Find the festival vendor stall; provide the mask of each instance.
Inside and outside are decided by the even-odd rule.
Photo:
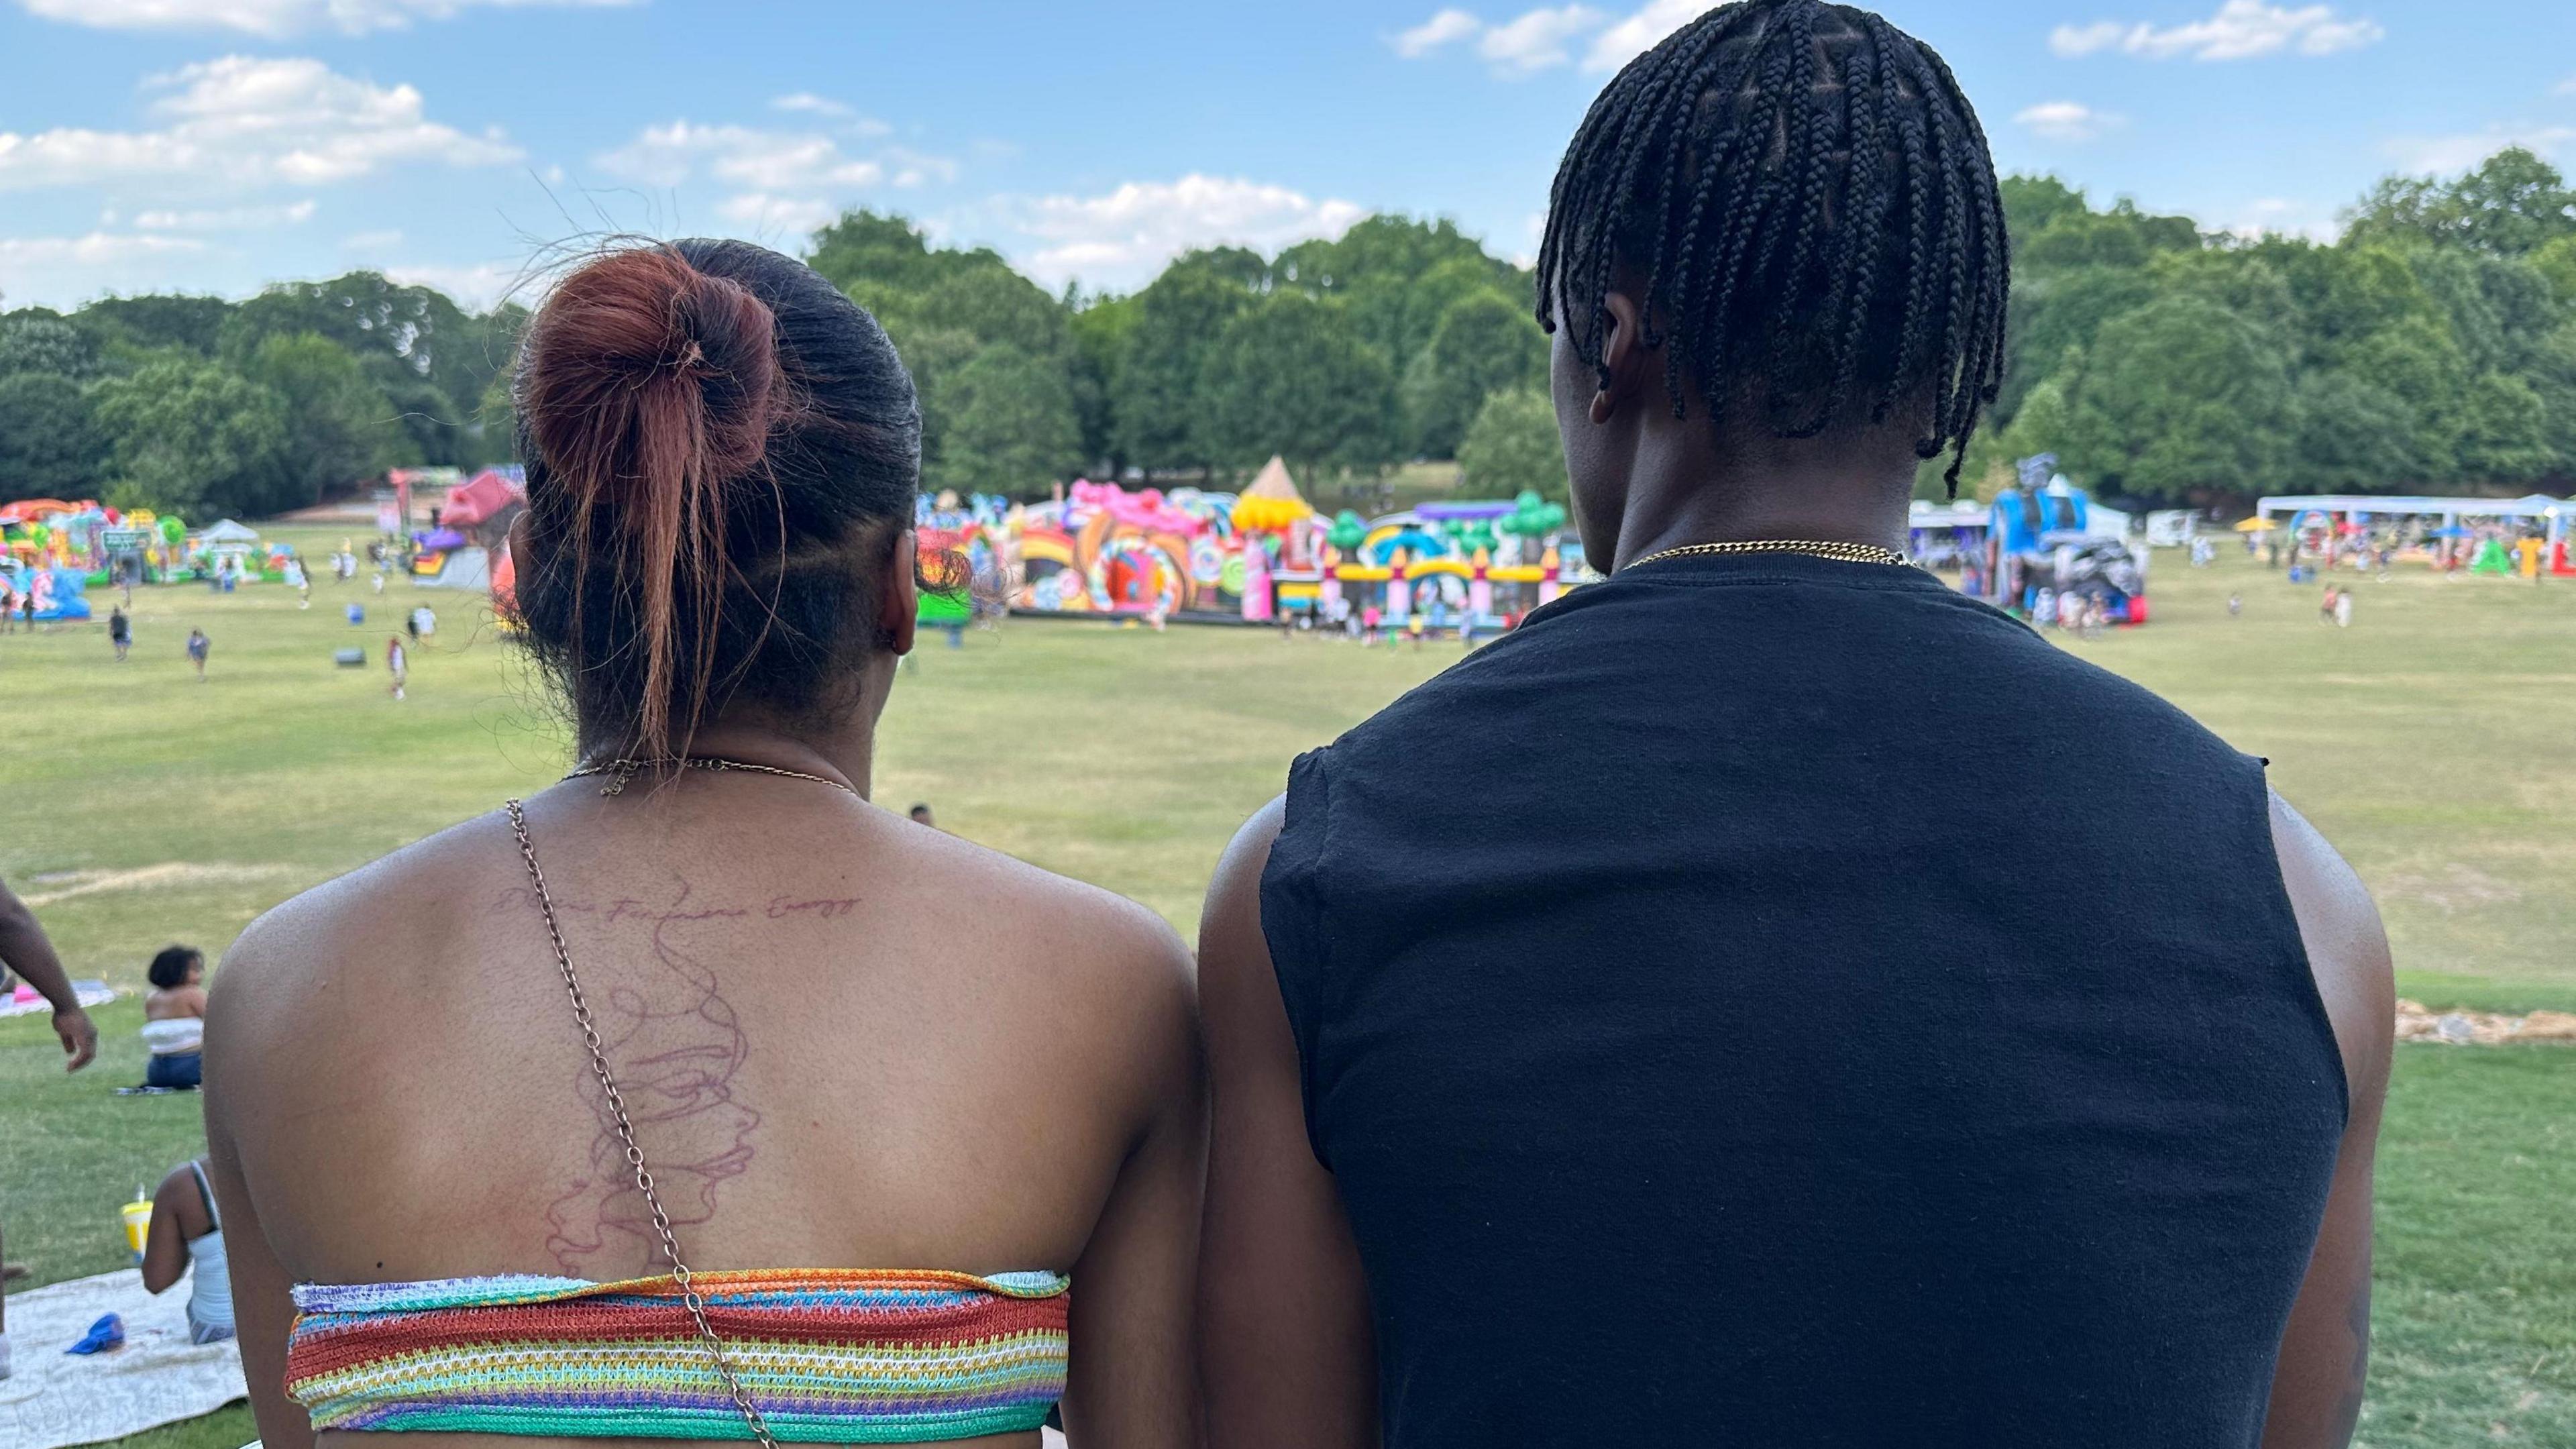
[[[229,588],[242,580],[259,578],[262,541],[257,531],[227,517],[198,533],[191,540],[191,552],[201,570],[217,582],[219,587]]]

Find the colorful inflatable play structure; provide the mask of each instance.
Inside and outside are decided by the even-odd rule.
[[[1273,459],[1240,495],[1189,488],[1136,490],[1079,480],[1054,501],[1023,505],[986,497],[922,499],[916,517],[923,554],[948,551],[962,557],[971,591],[924,598],[923,621],[944,624],[988,598],[1028,613],[1114,615],[1269,623],[1304,615],[1327,621],[1374,607],[1391,624],[1423,614],[1436,624],[1494,627],[1592,577],[1562,509],[1531,494],[1512,501],[1431,504],[1369,520],[1352,511],[1326,518],[1299,494],[1282,460]]]
[[[507,604],[514,576],[506,542],[510,524],[525,507],[526,487],[524,469],[515,465],[489,468],[450,489],[438,507],[436,527],[411,534],[410,571],[416,586],[490,591],[498,602]]]
[[[2132,625],[2147,622],[2146,552],[2108,519],[2096,521],[2090,496],[2057,470],[2057,456],[2044,454],[2018,461],[2016,486],[1990,505],[1981,558],[1973,545],[1962,552],[1962,588],[1972,595],[2026,615],[2053,616],[2055,602],[2072,596],[2092,599],[2106,622]]]
[[[14,606],[34,594],[56,619],[88,618],[80,593],[86,587],[120,584],[133,586],[209,578],[223,585],[281,576],[286,550],[262,547],[256,533],[228,520],[202,532],[190,530],[181,518],[141,509],[119,510],[91,500],[36,498],[0,505],[0,589]]]

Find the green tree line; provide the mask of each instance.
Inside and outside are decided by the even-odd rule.
[[[1388,215],[1365,220],[1337,240],[1301,243],[1270,259],[1241,248],[1204,249],[1177,258],[1147,287],[1125,296],[1049,295],[990,250],[936,249],[905,219],[861,211],[848,214],[815,235],[807,260],[878,315],[914,373],[924,402],[924,481],[931,487],[1028,496],[1078,472],[1235,475],[1283,454],[1300,476],[1376,473],[1411,456],[1453,458],[1493,394],[1541,386],[1548,342],[1530,315],[1531,278],[1449,224]]]
[[[2052,451],[2100,493],[2152,502],[2222,504],[2264,492],[2554,491],[2576,475],[2576,190],[2532,152],[2510,148],[2458,179],[2387,177],[2352,208],[2337,242],[2217,233],[2119,201],[2103,209],[2058,178],[2015,176],[2004,183],[2017,263],[2007,383],[1969,459],[1980,492],[2003,486],[2012,457]],[[1545,391],[1548,345],[1529,308],[1533,278],[1445,222],[1386,215],[1269,257],[1235,247],[1189,252],[1131,295],[1050,294],[989,249],[938,248],[904,218],[854,210],[812,236],[807,261],[880,317],[915,375],[923,402],[928,486],[1032,497],[1075,475],[1227,478],[1282,454],[1302,478],[1373,477],[1406,458],[1456,459],[1475,494],[1563,496],[1563,472]],[[468,312],[435,291],[367,274],[274,287],[243,303],[180,295],[108,298],[64,315],[32,307],[0,316],[0,493],[88,496],[195,512],[264,513],[312,502],[409,462],[473,466],[510,456],[505,368],[524,311]]]
[[[2015,177],[2004,183],[2016,268],[2007,384],[1969,468],[1988,493],[2009,477],[2008,459],[2050,451],[2100,491],[2150,502],[2206,507],[2268,493],[2560,493],[2576,473],[2576,190],[2531,151],[2507,149],[2456,180],[2388,177],[2349,211],[2338,242],[2201,233],[2188,218],[2147,215],[2125,201],[2099,211],[2056,179]]]
[[[516,306],[472,314],[432,288],[399,285],[374,272],[358,272],[327,282],[283,284],[241,303],[199,296],[146,295],[100,299],[68,314],[28,307],[0,316],[0,496],[99,497],[113,504],[179,511],[193,517],[269,515],[348,492],[392,467],[427,464],[474,467],[511,457],[507,393],[499,380],[523,315]]]

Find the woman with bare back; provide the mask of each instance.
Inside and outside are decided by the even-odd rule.
[[[1149,912],[904,820],[869,803],[874,729],[915,626],[919,414],[911,381],[873,318],[801,264],[742,242],[691,241],[611,252],[568,277],[537,313],[522,348],[516,388],[530,507],[512,536],[527,643],[566,695],[580,754],[565,781],[303,895],[251,926],[217,975],[208,1036],[208,1135],[253,1403],[271,1449],[374,1431],[425,1431],[493,1444],[628,1438],[1034,1446],[1055,1404],[1077,1445],[1182,1446],[1195,1434],[1191,1304],[1203,1118],[1190,956]]]

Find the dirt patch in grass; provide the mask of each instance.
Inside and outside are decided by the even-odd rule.
[[[41,908],[74,898],[106,892],[248,882],[272,879],[294,873],[292,867],[282,865],[167,862],[132,869],[47,872],[32,881],[49,888],[21,898],[31,908]]]

